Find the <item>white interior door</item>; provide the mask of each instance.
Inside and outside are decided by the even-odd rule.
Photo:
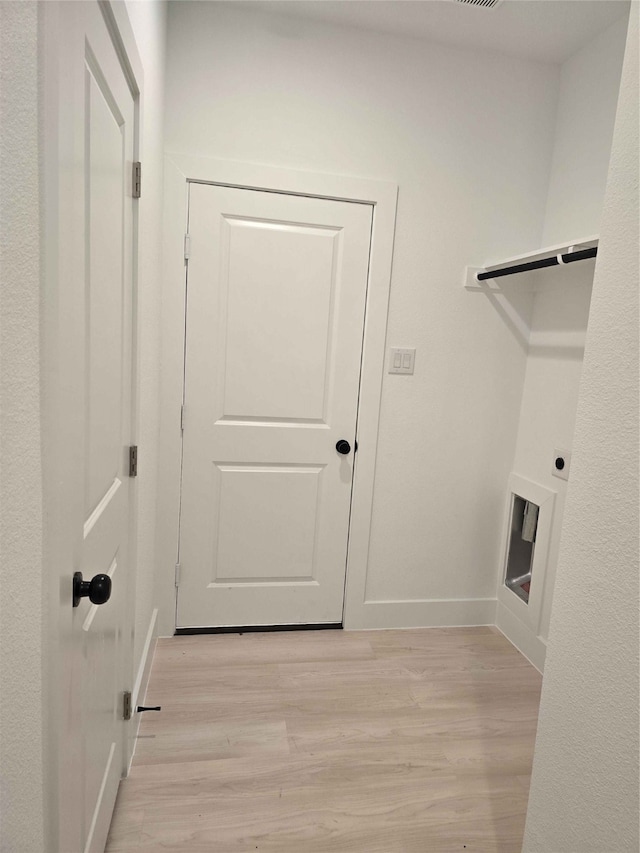
[[[129,476],[129,447],[132,441],[133,349],[133,230],[132,165],[136,132],[135,102],[100,8],[96,2],[61,4],[59,23],[60,196],[59,235],[60,267],[55,310],[50,313],[45,334],[50,338],[53,357],[46,378],[53,413],[51,449],[58,466],[48,484],[49,503],[55,518],[54,546],[60,574],[59,773],[59,849],[67,853],[103,851],[124,762],[123,690],[130,685],[132,639],[129,614],[132,595],[130,541],[133,484]],[[100,606],[84,596],[76,607],[72,607],[72,577],[80,571],[86,582],[103,573],[112,580],[111,598]]]
[[[183,627],[340,623],[342,619],[347,544],[355,446],[357,408],[372,220],[371,205],[196,183],[190,185],[189,212],[190,256],[188,265],[182,501],[180,536],[180,577],[177,625]],[[343,455],[335,448],[339,441],[349,442],[350,450]]]

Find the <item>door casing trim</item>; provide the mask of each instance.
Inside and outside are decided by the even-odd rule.
[[[194,181],[250,189],[370,204],[374,207],[358,412],[358,451],[354,474],[343,617],[345,629],[361,627],[365,620],[365,596],[385,352],[398,188],[396,183],[363,178],[304,172],[269,166],[169,152],[165,158],[164,231],[164,268],[161,325],[162,339],[159,446],[161,463],[159,473],[157,545],[160,607],[159,636],[172,636],[176,627],[176,605],[175,568],[178,556],[181,440],[181,409],[183,398],[185,327],[185,280],[184,241],[188,212],[188,182]]]

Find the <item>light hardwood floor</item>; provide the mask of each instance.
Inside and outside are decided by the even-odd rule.
[[[367,632],[317,631],[188,636],[158,641],[146,704],[162,704],[163,711],[144,715],[131,774],[121,785],[107,848],[108,853],[158,853],[165,850],[195,853],[489,853],[519,853],[523,833],[542,676],[493,628],[437,628]]]

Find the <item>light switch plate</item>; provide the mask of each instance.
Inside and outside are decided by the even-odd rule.
[[[389,368],[388,372],[392,374],[399,374],[410,375],[414,373],[415,357],[415,348],[401,348],[391,347],[389,353]]]

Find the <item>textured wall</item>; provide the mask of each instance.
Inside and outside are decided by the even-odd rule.
[[[136,598],[133,678],[137,674],[153,610],[157,603],[155,546],[158,448],[161,263],[162,259],[162,227],[164,87],[167,5],[163,2],[142,2],[138,0],[128,0],[127,8],[144,70],[144,110],[142,132],[143,193],[139,205],[138,353],[138,426],[137,435],[139,450]]]
[[[464,266],[536,246],[541,236],[552,151],[559,69],[489,53],[463,51],[415,39],[401,38],[230,8],[235,4],[170,3],[168,56],[166,145],[169,150],[320,172],[394,180],[400,187],[387,345],[417,347],[415,376],[384,376],[367,598],[374,600],[419,600],[493,598],[505,483],[513,457],[524,366],[524,347],[494,303],[461,287]],[[517,309],[526,315],[527,300],[520,300]],[[171,565],[166,566],[167,582],[172,584]]]
[[[562,66],[556,137],[542,246],[570,239],[577,239],[598,233],[606,183],[627,24],[626,13],[621,19],[586,45]]]
[[[42,597],[42,506],[40,440],[40,367],[39,362],[40,232],[38,68],[38,9],[35,3],[4,3],[0,3],[0,486],[0,849],[5,853],[39,853],[44,849],[43,792],[43,707],[42,648],[44,608]]]
[[[639,218],[638,139],[638,3],[633,4],[602,220],[600,252],[597,263],[576,426],[571,482],[568,493],[552,616],[524,847],[527,853],[634,853],[639,849],[638,732],[638,611],[638,463],[639,447],[638,282],[639,278],[638,239]]]

